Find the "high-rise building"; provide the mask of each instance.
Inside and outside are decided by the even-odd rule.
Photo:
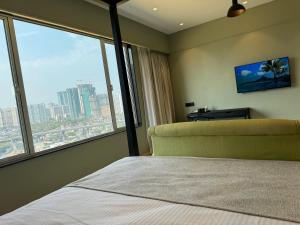
[[[48,122],[50,118],[49,111],[44,103],[39,103],[41,104],[29,105],[28,109],[29,113],[29,115],[31,123],[44,123]]]
[[[58,101],[59,105],[69,105],[68,96],[67,92],[65,91],[61,91],[57,93]]]
[[[1,108],[0,110],[0,128],[3,128],[4,126],[3,120],[3,116],[1,115],[3,115],[2,110]]]
[[[70,117],[70,107],[67,105],[59,105],[52,103],[49,104],[50,117],[55,120],[58,121],[62,121],[62,120]]]
[[[80,105],[80,101],[79,97],[78,88],[69,88],[64,91],[57,92],[58,102],[60,106],[64,106],[64,107],[66,111],[66,107],[68,107],[69,112],[72,119],[76,119],[80,117],[81,112]],[[56,110],[58,110],[57,108]],[[62,110],[61,108],[60,110]]]
[[[81,116],[85,117],[98,116],[100,113],[100,108],[97,100],[96,93],[95,89],[92,84],[78,84],[76,88],[69,88],[64,91],[57,92],[58,101],[60,106],[68,106],[71,117],[71,118],[75,119],[80,117]]]
[[[71,107],[67,105],[65,106],[60,107],[62,108],[63,119],[64,118],[69,118],[71,115],[70,108]]]
[[[77,84],[79,96],[80,102],[80,106],[82,114],[86,117],[91,117],[92,115],[92,111],[91,100],[95,98],[96,94],[95,89],[92,85],[93,84],[79,84],[78,86]]]
[[[49,106],[50,118],[54,120],[59,121],[63,118],[61,108],[63,106],[59,105],[52,103],[51,103],[47,106]]]
[[[97,103],[99,106],[100,107],[109,105],[109,99],[107,94],[99,94],[96,96],[97,102]]]
[[[99,106],[100,111],[100,115],[102,118],[106,120],[107,119],[111,119],[111,113],[110,108],[109,99],[107,94],[98,94],[96,97],[98,108]]]
[[[66,90],[67,96],[67,97],[69,105],[70,115],[71,113],[71,118],[74,119],[79,118],[81,113],[80,102],[79,93],[78,88],[69,88]]]
[[[96,118],[100,117],[100,109],[99,104],[98,104],[96,95],[92,95],[94,96],[90,96],[89,101],[90,101],[91,109],[91,113],[94,118]]]
[[[15,127],[19,126],[19,119],[17,107],[10,107],[8,108],[7,108],[0,110],[0,114],[1,120],[0,118],[1,123],[0,126],[5,127]]]

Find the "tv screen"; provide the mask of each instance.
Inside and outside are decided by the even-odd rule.
[[[291,87],[291,83],[289,61],[289,57],[282,57],[284,58],[279,58],[271,60],[264,61],[252,64],[244,65],[235,67],[235,73],[238,93],[242,93],[258,91],[270,89],[280,88],[287,87]]]

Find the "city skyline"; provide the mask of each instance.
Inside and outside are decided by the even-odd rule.
[[[93,85],[83,83],[57,92],[57,102],[53,102],[34,104],[28,104],[28,110],[32,133],[35,151],[37,152],[67,144],[113,131],[112,117],[109,104],[108,94],[101,94],[97,93]],[[24,152],[24,146],[18,112],[18,108],[15,106],[0,109],[0,158],[12,156]],[[121,96],[115,93],[113,96],[115,113],[117,125],[119,127],[125,126],[122,104],[121,103]],[[72,107],[73,102],[77,102],[77,107]],[[71,114],[74,109],[79,112]]]
[[[92,84],[81,83],[75,87],[70,87],[65,90],[57,91],[57,101],[45,103],[43,102],[35,104],[28,103],[28,111],[31,123],[35,124],[38,123],[45,123],[49,121],[49,119],[62,120],[67,118],[72,119],[87,118],[93,116],[97,116],[101,117],[101,107],[107,107],[104,114],[108,114],[108,110],[110,115],[110,107],[108,95],[107,93],[97,93],[95,89]],[[17,106],[6,107],[0,108],[0,127],[6,127],[19,126],[19,119]],[[113,95],[115,110],[116,114],[122,114],[123,112],[121,97],[119,93]],[[88,94],[90,95],[85,99],[80,100],[80,91],[78,87],[84,87],[88,87],[93,91]],[[87,112],[83,105],[90,108],[91,111]],[[77,106],[71,105],[78,100]],[[92,105],[94,100],[96,101],[96,105]],[[72,110],[78,110],[76,113],[72,112]],[[74,95],[74,91],[76,91],[78,95]],[[64,94],[68,94],[65,97]],[[90,104],[90,106],[86,105]]]

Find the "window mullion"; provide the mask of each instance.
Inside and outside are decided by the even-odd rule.
[[[138,91],[137,78],[135,68],[136,68],[134,63],[133,54],[133,50],[131,45],[127,45],[126,48],[128,64],[128,66],[130,73],[130,78],[132,83],[132,87],[134,102],[136,118],[136,125],[140,126],[142,123],[141,113],[140,108],[140,101]]]
[[[135,84],[133,80],[133,72],[131,66],[129,54],[128,47],[127,45],[124,45],[124,54],[126,66],[127,72],[127,76],[129,87],[131,100],[133,113],[136,126],[138,123],[137,113],[136,106],[137,100],[138,100],[136,95],[134,86]]]
[[[8,44],[9,53],[11,65],[14,84],[20,120],[22,133],[24,141],[25,149],[28,154],[34,154],[34,149],[32,133],[30,123],[28,110],[26,101],[25,92],[22,75],[21,68],[18,51],[15,33],[14,26],[12,18],[8,17],[8,18],[5,22],[6,33]]]
[[[103,61],[103,63],[105,75],[107,87],[108,96],[109,100],[111,114],[113,127],[114,131],[118,130],[117,125],[115,110],[114,106],[114,102],[112,93],[113,89],[110,78],[108,64],[106,52],[104,41],[101,39],[100,38],[101,49]]]

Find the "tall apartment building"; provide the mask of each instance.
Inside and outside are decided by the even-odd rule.
[[[49,109],[48,109],[44,103],[40,103],[40,104],[29,105],[28,109],[29,113],[29,115],[31,123],[45,123],[49,121],[50,117]]]
[[[79,95],[78,90],[78,88],[69,88],[65,90],[67,91],[61,91],[57,93],[58,101],[59,105],[62,106],[67,106],[69,107],[70,115],[72,119],[76,119],[80,117],[81,112]]]
[[[78,84],[77,86],[79,95],[81,112],[83,116],[87,118],[92,116],[92,106],[91,102],[95,102],[96,94],[95,88],[94,88],[92,84]]]
[[[16,107],[8,107],[10,108],[5,108],[0,110],[0,127],[15,127],[19,126],[19,120],[18,111]]]

